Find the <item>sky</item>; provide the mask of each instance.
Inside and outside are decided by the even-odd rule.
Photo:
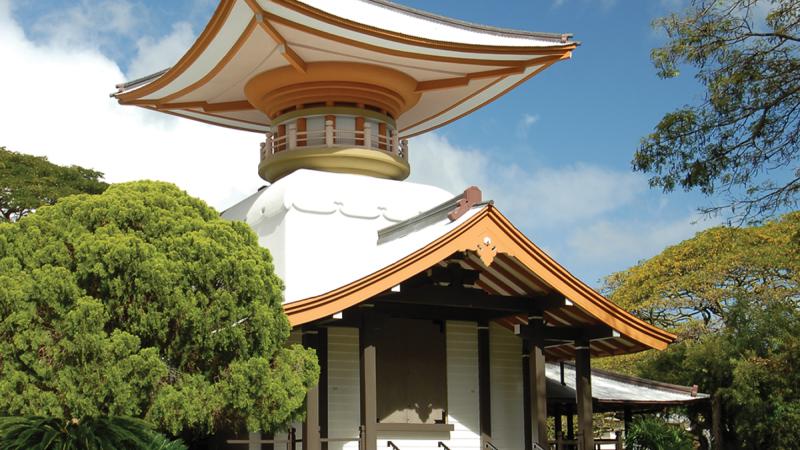
[[[495,102],[451,124],[410,141],[411,181],[436,185],[457,194],[473,184],[538,245],[585,282],[599,288],[603,277],[636,264],[720,221],[697,214],[697,208],[714,202],[696,193],[663,193],[648,186],[648,175],[632,171],[630,162],[640,139],[650,133],[664,113],[699,100],[703,92],[689,72],[671,80],[659,80],[649,58],[651,49],[665,43],[664,33],[651,27],[651,20],[680,9],[684,0],[399,0],[405,5],[468,21],[495,26],[545,32],[572,33],[581,44],[571,59],[557,64]],[[259,135],[202,124],[116,103],[110,96],[115,84],[169,67],[188,49],[217,6],[215,0],[0,0],[0,145],[19,152],[42,155],[59,164],[77,164],[104,172],[109,183],[151,178],[171,182],[222,211],[265,184],[257,174]]]

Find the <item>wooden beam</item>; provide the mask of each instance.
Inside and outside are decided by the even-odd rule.
[[[589,341],[597,339],[602,339],[614,337],[615,333],[613,329],[605,325],[593,325],[591,326],[584,326],[568,327],[564,326],[556,327],[546,326],[541,329],[541,338],[548,341],[566,341],[585,340]],[[534,335],[534,331],[530,325],[519,324],[514,326],[514,333],[526,339],[533,339]]]
[[[320,429],[320,388],[319,383],[307,391],[306,402],[306,418],[303,423],[302,430],[303,448],[306,450],[321,450]],[[319,331],[315,329],[303,330],[302,342],[304,347],[310,348],[316,350],[318,357],[320,353],[319,342]]]
[[[580,340],[575,342],[576,354],[576,386],[578,425],[581,443],[579,450],[594,450],[593,429],[593,412],[591,382],[591,369],[589,340]]]
[[[365,314],[360,329],[359,337],[360,353],[360,365],[361,435],[363,443],[362,450],[377,450],[377,361],[376,346],[374,340],[374,329],[376,317],[371,314]]]
[[[305,73],[307,72],[307,67],[305,61],[286,43],[282,45],[281,53],[291,66],[295,68],[298,72]]]
[[[491,437],[492,433],[491,420],[491,395],[490,372],[490,341],[488,321],[482,321],[478,323],[478,371],[479,393],[479,423],[481,437]]]
[[[535,313],[541,313],[545,310],[564,306],[564,297],[560,295],[522,296],[506,296],[489,294],[480,289],[451,287],[445,286],[420,286],[404,290],[401,286],[401,292],[397,293],[391,292],[375,298],[382,302],[389,302],[420,305],[434,305],[470,309],[480,309],[500,311],[505,311],[510,314]]]

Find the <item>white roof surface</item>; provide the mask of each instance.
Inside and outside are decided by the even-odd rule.
[[[259,242],[271,251],[277,273],[285,282],[285,303],[320,295],[350,283],[392,264],[446,234],[480,210],[475,208],[453,222],[446,218],[379,245],[377,231],[415,216],[453,198],[453,194],[436,187],[357,175],[322,172],[302,169],[297,171],[223,212],[223,217],[232,220],[242,220],[249,224],[259,236]]]
[[[670,385],[649,380],[615,374],[603,371],[593,370],[591,379],[592,397],[602,402],[666,403],[687,402],[709,397],[707,394],[698,393],[693,397],[688,387]],[[576,377],[575,366],[571,364],[564,364],[564,375],[565,387],[574,392],[576,388]],[[561,377],[559,364],[547,363],[546,368],[546,376],[548,380],[560,383]]]

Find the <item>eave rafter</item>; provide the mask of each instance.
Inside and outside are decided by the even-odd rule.
[[[246,2],[253,11],[255,20],[263,31],[280,46],[280,53],[294,69],[301,73],[306,73],[307,70],[305,61],[292,49],[287,41],[265,17],[266,13],[258,4],[255,0],[246,0]]]

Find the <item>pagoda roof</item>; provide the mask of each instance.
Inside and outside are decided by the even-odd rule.
[[[222,0],[207,26],[184,56],[171,68],[140,79],[118,85],[118,92],[113,95],[123,104],[130,104],[217,125],[256,132],[268,131],[271,117],[249,103],[245,95],[245,86],[255,75],[290,66],[299,81],[318,64],[334,62],[378,66],[400,72],[416,83],[411,93],[418,99],[395,118],[402,139],[445,125],[492,101],[556,62],[569,57],[578,44],[567,34],[546,34],[496,28],[454,20],[379,0]]]

